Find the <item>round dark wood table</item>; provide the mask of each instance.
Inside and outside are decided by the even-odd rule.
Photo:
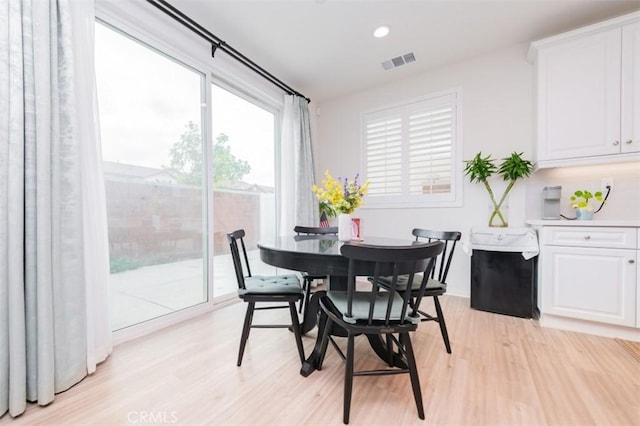
[[[346,280],[348,273],[348,260],[341,255],[340,248],[345,244],[363,244],[381,246],[405,246],[415,244],[424,244],[407,239],[398,239],[378,237],[368,237],[362,240],[343,242],[338,240],[337,235],[298,235],[278,237],[271,241],[262,241],[257,244],[260,251],[260,257],[263,262],[272,266],[317,275],[325,275],[329,276],[328,291],[334,290],[341,291],[346,290]],[[320,347],[322,331],[326,322],[325,316],[320,314],[319,300],[326,295],[326,291],[317,291],[312,296],[301,325],[302,333],[306,333],[318,325],[318,336],[312,353],[303,363],[300,374],[306,377],[316,369],[320,353]],[[387,361],[388,355],[386,347],[379,337],[367,335],[371,346],[381,359]],[[359,275],[365,276],[373,274],[373,263],[362,262],[355,265]],[[332,330],[332,334],[339,336],[346,336],[346,332],[336,326]],[[400,359],[394,356],[394,361],[401,368],[406,367]]]

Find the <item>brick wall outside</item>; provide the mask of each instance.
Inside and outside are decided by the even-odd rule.
[[[247,249],[255,248],[260,235],[260,193],[246,193],[234,192],[214,191],[214,220],[213,224],[214,230],[214,253],[218,254],[230,252],[226,236],[227,233],[238,229],[244,229],[246,233],[245,242]]]
[[[107,214],[109,230],[110,256],[112,263],[112,271],[114,262],[141,266],[202,257],[203,251],[203,228],[202,219],[204,198],[200,188],[175,184],[106,180]],[[214,254],[229,253],[226,233],[241,228],[245,229],[247,236],[245,240],[249,248],[253,248],[260,237],[260,193],[252,192],[214,190],[213,208],[215,212],[213,225],[214,235]]]

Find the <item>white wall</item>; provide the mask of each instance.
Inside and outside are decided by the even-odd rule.
[[[533,141],[533,67],[526,59],[528,45],[523,44],[466,60],[431,72],[319,104],[319,114],[314,117],[314,140],[316,175],[319,179],[327,168],[335,176],[351,176],[358,172],[360,161],[360,112],[455,87],[461,87],[463,91],[463,159],[468,160],[479,151],[499,159],[515,151],[524,153],[524,158],[533,159],[534,146]],[[548,185],[563,185],[563,203],[576,188],[591,189],[596,180],[599,189],[600,177],[611,177],[615,178],[615,188],[608,204],[599,216],[604,219],[627,219],[629,215],[638,218],[638,201],[640,194],[638,187],[640,168],[636,165],[546,170],[537,171],[532,178],[517,183],[509,197],[509,226],[523,226],[526,219],[540,219],[541,188]],[[366,205],[358,210],[357,215],[362,217],[362,235],[397,236],[408,236],[414,227],[448,230],[458,230],[467,235],[474,226],[486,226],[489,214],[489,200],[484,188],[463,178],[463,206],[452,208],[399,209],[367,209]],[[470,257],[459,249],[453,262],[449,277],[448,293],[469,296]],[[494,182],[493,187],[501,193],[503,182]],[[624,206],[636,206],[632,210]],[[617,199],[616,194],[625,195]]]
[[[594,220],[640,220],[640,162],[620,163],[604,165],[547,169],[537,171],[531,179],[527,181],[527,205],[531,212],[528,218],[541,218],[541,191],[546,186],[562,185],[561,213],[567,217],[576,217],[575,213],[570,207],[570,197],[577,189],[595,192],[601,190],[601,179],[606,178],[612,178],[614,184],[608,199],[600,212],[594,216]],[[599,207],[601,203],[593,202],[595,208]],[[607,193],[603,190],[603,195]]]

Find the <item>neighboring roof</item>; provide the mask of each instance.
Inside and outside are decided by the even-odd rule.
[[[224,189],[248,192],[273,193],[275,192],[273,187],[254,184],[243,182],[224,181],[226,182],[219,182],[216,188],[219,189]]]
[[[161,169],[143,166],[107,161],[103,161],[103,169],[105,176],[134,178],[143,179],[147,179],[153,176],[160,175],[168,175],[178,180],[179,175],[180,174],[171,169]]]
[[[172,169],[162,169],[108,161],[103,161],[103,168],[105,177],[115,180],[138,181],[148,181],[155,177],[168,176],[177,182],[181,174]],[[220,189],[246,192],[269,193],[275,193],[274,187],[242,182],[226,181],[218,183],[215,189]]]

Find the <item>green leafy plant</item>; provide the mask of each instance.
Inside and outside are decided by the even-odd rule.
[[[598,201],[603,201],[603,195],[601,191],[598,191],[592,194],[589,190],[576,190],[570,198],[571,202],[571,207],[575,209],[580,208],[589,211],[593,210],[590,201],[592,199]]]
[[[116,257],[110,259],[110,273],[117,273],[140,268],[142,265],[138,261],[124,257]]]
[[[509,157],[503,158],[499,168],[489,154],[485,158],[479,151],[472,160],[465,161],[465,175],[469,177],[471,183],[475,182],[482,183],[489,194],[492,206],[492,210],[489,220],[489,227],[497,217],[499,221],[498,225],[505,227],[508,225],[500,209],[517,180],[529,176],[532,170],[533,166],[531,162],[522,158],[523,153],[519,153],[513,152]],[[489,178],[497,172],[508,184],[498,202],[488,180]]]
[[[186,126],[186,131],[180,135],[179,141],[173,144],[169,151],[170,164],[169,168],[179,173],[178,181],[183,184],[198,186],[202,184],[203,168],[203,157],[201,133],[198,125],[190,121]],[[229,138],[226,134],[220,133],[213,144],[212,159],[212,164],[214,186],[218,187],[228,182],[241,182],[244,177],[251,172],[251,166],[247,161],[237,158],[231,151],[231,147],[227,145]]]

